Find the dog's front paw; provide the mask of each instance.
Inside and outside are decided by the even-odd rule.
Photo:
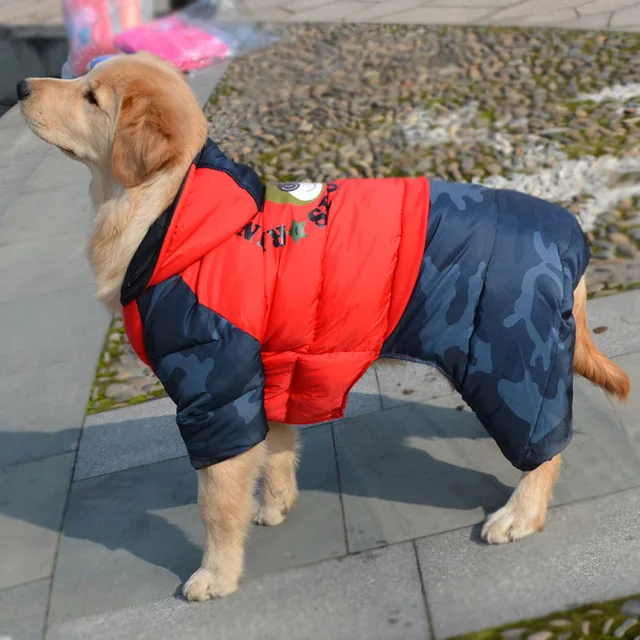
[[[228,595],[236,591],[238,584],[238,580],[222,580],[215,574],[211,571],[201,567],[188,579],[183,588],[183,594],[186,599],[190,601],[203,601]]]
[[[521,539],[541,530],[544,526],[544,517],[534,513],[528,513],[516,505],[507,503],[506,505],[488,517],[482,529],[481,536],[483,540],[490,544],[501,544],[514,541]]]

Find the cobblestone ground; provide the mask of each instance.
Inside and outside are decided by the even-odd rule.
[[[563,204],[577,215],[591,242],[593,257],[588,274],[590,295],[605,295],[640,285],[640,36],[632,34],[508,29],[342,24],[277,26],[282,41],[267,50],[234,62],[206,108],[212,138],[234,159],[252,165],[266,181],[327,180],[343,176],[367,177],[414,175],[481,182],[491,186],[516,188]],[[98,411],[159,396],[163,390],[132,353],[118,323],[110,334],[88,410]]]
[[[524,621],[499,628],[461,636],[455,640],[585,640],[600,638],[628,638],[636,640],[640,637],[640,600],[638,595],[630,598],[589,605],[543,617],[535,620]]]

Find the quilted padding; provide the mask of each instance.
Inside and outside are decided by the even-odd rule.
[[[514,467],[529,471],[564,450],[571,438],[575,325],[572,314],[573,294],[590,258],[587,243],[574,215],[557,205],[517,192],[486,189],[478,185],[431,182],[431,209],[426,251],[416,286],[403,317],[382,349],[384,355],[433,364],[448,376]]]
[[[154,287],[177,275],[193,292],[199,304],[211,310],[259,343],[265,375],[264,399],[267,419],[295,424],[313,423],[340,417],[346,405],[348,391],[380,353],[380,349],[402,315],[416,280],[424,249],[429,209],[429,182],[424,178],[399,178],[380,180],[340,180],[326,184],[293,183],[262,186],[249,168],[229,162],[210,141],[189,171],[176,201],[154,231],[162,240],[145,287]],[[125,308],[125,324],[142,358],[150,359],[138,336],[150,319]],[[172,330],[178,343],[186,331],[183,320]],[[134,275],[127,291],[136,291]]]

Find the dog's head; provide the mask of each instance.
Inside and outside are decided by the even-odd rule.
[[[192,159],[206,139],[207,124],[196,100],[183,77],[169,65],[146,53],[127,56],[115,56],[99,64],[86,75],[74,80],[34,78],[21,81],[17,87],[21,110],[28,125],[37,136],[61,149],[67,155],[103,172],[110,172],[124,188],[137,187],[161,170]]]

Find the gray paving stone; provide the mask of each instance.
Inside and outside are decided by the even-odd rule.
[[[429,633],[414,552],[412,545],[407,544],[268,576],[245,582],[237,594],[214,602],[201,605],[188,604],[182,600],[172,599],[54,627],[48,635],[49,640],[104,640],[116,637],[149,640],[161,637],[188,637],[194,640],[216,638],[223,640],[238,638],[245,640],[351,640],[365,638],[369,640],[428,640]]]
[[[481,21],[499,25],[512,26],[525,26],[529,27],[538,26],[555,26],[578,16],[572,6],[562,9],[554,10],[547,13],[539,13],[516,15],[512,12],[516,9],[506,9],[504,14],[492,15]],[[530,9],[526,8],[522,11],[530,11]]]
[[[12,125],[2,130],[4,141],[0,151],[0,166],[3,170],[3,175],[13,167],[19,168],[26,162],[32,163],[34,171],[40,165],[51,152],[53,148],[31,132],[23,122],[18,126],[17,121],[22,117],[18,110],[12,117]],[[9,131],[14,133],[8,135]]]
[[[330,0],[322,5],[309,8],[302,11],[291,14],[290,20],[297,22],[338,22],[351,21],[358,22],[357,14],[366,7],[366,3],[360,2],[353,0],[338,0],[331,2]]]
[[[96,299],[93,284],[60,292],[12,301],[0,305],[0,329],[4,336],[11,336],[10,340],[0,340],[0,360],[3,365],[3,374],[22,372],[38,367],[65,362],[92,362],[95,367],[111,316]]]
[[[260,7],[265,8],[271,6],[284,6],[289,11],[293,13],[300,12],[317,7],[321,7],[327,4],[327,0],[293,0],[284,4],[281,1],[279,4],[273,3],[269,0],[266,2],[260,2]]]
[[[494,24],[503,24],[505,20],[516,19],[520,20],[538,16],[544,16],[561,10],[572,9],[579,4],[578,0],[554,0],[546,2],[542,2],[539,0],[525,0],[521,2],[512,2],[506,7],[498,11],[494,11],[491,15],[491,19]]]
[[[152,463],[167,460],[186,455],[186,450],[175,421],[175,405],[168,397],[155,401],[102,413],[87,416],[84,427],[75,468],[74,480],[80,480]]]
[[[44,457],[75,450],[83,421],[94,367],[88,360],[81,360],[73,363],[61,363],[0,377],[0,405],[2,412],[0,419],[0,466],[39,459]]]
[[[0,468],[0,562],[0,589],[50,577],[53,567],[54,559],[73,463],[73,454],[64,454],[37,461]]]
[[[369,368],[358,382],[354,386],[350,392],[344,414],[344,419],[379,411],[383,408],[376,373],[373,368]]]
[[[20,192],[26,182],[51,151],[50,147],[36,137],[23,125],[18,127],[2,130],[0,137],[3,141],[0,150],[0,219],[4,210]]]
[[[275,7],[286,7],[288,10],[289,8],[287,0],[245,0],[244,5],[247,10],[251,11],[254,7],[262,10],[269,9]]]
[[[330,558],[344,556],[347,552],[332,433],[327,425],[305,430],[301,435],[302,457],[298,478],[301,494],[297,504],[283,524],[277,527],[254,527],[248,542],[246,575],[251,576],[263,575]]]
[[[475,7],[473,6],[499,8],[509,6],[515,3],[513,0],[450,0],[446,3],[441,0],[431,0],[432,4],[440,6],[461,7]]]
[[[0,247],[0,304],[24,298],[46,294],[91,284],[94,280],[86,255],[86,235],[77,232],[53,237],[8,244]],[[3,227],[0,222],[0,235]]]
[[[0,590],[0,638],[10,638],[14,640],[39,640],[43,639],[46,612],[50,585],[50,580],[43,580],[6,589]]]
[[[205,105],[211,95],[213,89],[222,78],[228,66],[226,62],[203,70],[195,74],[190,80],[190,85],[197,99],[201,106]]]
[[[519,475],[504,462],[500,453],[471,413],[454,409],[463,403],[456,397],[445,402],[444,406],[409,404],[370,416],[354,418],[334,425],[346,523],[350,551],[357,551],[470,525],[481,520],[486,510],[495,510],[505,501]]]
[[[628,7],[633,4],[633,0],[588,0],[585,2],[580,2],[578,6],[578,10],[581,16],[595,14],[603,12],[613,12],[614,10],[621,9]]]
[[[85,176],[82,181],[54,188],[44,188],[27,192],[24,188],[10,203],[0,217],[0,245],[10,245],[38,239],[48,242],[44,249],[54,253],[60,238],[67,234],[74,234],[78,236],[77,245],[78,249],[84,252],[86,262],[86,248],[92,221],[91,207],[88,192],[89,177]],[[60,279],[66,274],[60,269],[56,269],[52,276],[57,275]],[[44,165],[50,165],[48,160]]]
[[[546,614],[585,603],[622,597],[638,590],[638,567],[640,563],[640,490],[634,490],[552,509],[546,531],[513,544],[489,546],[477,542],[477,530],[468,528],[432,537],[418,542],[418,551],[436,638],[443,638]]]
[[[186,458],[180,458],[73,483],[56,568],[56,575],[52,593],[50,621],[57,622],[153,601],[173,594],[199,564],[204,534],[196,506],[196,475]],[[252,528],[248,546],[246,574],[250,576],[307,564],[345,554],[344,527],[341,513],[330,425],[303,431],[303,463],[298,476],[302,493],[298,505],[286,523],[276,528]]]
[[[576,379],[574,386],[574,438],[563,455],[563,463],[559,482],[554,492],[553,504],[557,505],[599,496],[640,486],[640,463],[638,456],[629,444],[629,437],[613,407],[602,391],[583,379]]]
[[[70,187],[81,186],[83,195],[89,195],[89,185],[91,177],[89,169],[80,162],[72,160],[55,148],[51,147],[51,152],[31,176],[22,192],[27,193],[46,190],[46,191],[58,189],[62,187]]]
[[[367,6],[363,6],[351,17],[354,21],[361,22],[371,22],[377,19],[388,18],[392,13],[412,9],[424,4],[424,0],[395,0],[392,4],[384,2],[380,3],[372,3]],[[286,8],[296,10],[294,5],[290,5]]]
[[[291,10],[283,2],[283,0],[245,0],[245,10],[249,19],[255,19],[254,15],[254,11],[263,12],[272,10],[282,12],[281,15],[285,17],[280,21],[287,21]]]
[[[632,388],[630,398],[627,404],[616,402],[612,402],[615,410],[627,431],[631,443],[637,456],[640,456],[640,353],[632,353],[615,359],[615,361],[630,377]]]
[[[23,126],[24,122],[18,105],[15,105],[4,114],[0,119],[0,131],[5,131]],[[0,153],[4,147],[0,145]]]
[[[382,397],[382,405],[385,410],[408,402],[417,403],[424,403],[440,397],[452,395],[452,387],[440,372],[435,368],[412,362],[387,359],[382,359],[373,364],[376,370]]]
[[[637,30],[640,25],[640,6],[636,5],[637,6],[630,6],[626,8],[617,10],[612,17],[610,24],[611,28],[618,28],[624,30]]]
[[[635,290],[589,301],[587,309],[589,326],[592,330],[597,327],[608,327],[604,333],[594,334],[594,340],[598,347],[608,356],[612,357],[640,351],[640,291]]]
[[[18,139],[23,135],[26,128],[19,107],[16,105],[0,117],[0,160],[5,152],[9,150]]]
[[[605,13],[591,14],[578,17],[574,17],[560,24],[561,27],[571,29],[604,29],[608,26],[611,16],[611,12]]]
[[[56,573],[52,591],[49,621],[55,622],[148,602],[173,594],[192,568],[198,566],[202,533],[196,506],[196,477],[186,457],[74,483],[71,489],[56,566]]]
[[[273,23],[293,21],[292,15],[295,16],[295,15],[280,7],[271,7],[263,9],[250,8],[250,15],[252,19],[258,22]]]
[[[442,24],[451,25],[468,24],[479,20],[496,10],[490,7],[468,6],[463,7],[449,6],[444,6],[444,0],[440,0],[438,4],[433,6],[429,5],[424,6],[397,13],[394,13],[391,5],[387,16],[374,19],[372,22],[382,22],[408,24]]]
[[[446,531],[480,522],[487,514],[503,504],[521,475],[504,458],[477,420],[468,410],[457,410],[465,404],[455,395],[424,405],[412,403],[371,416],[355,418],[334,425],[349,545],[351,552]],[[566,452],[561,479],[555,493],[555,505],[640,486],[640,461],[630,446],[627,434],[603,393],[579,379],[575,386],[575,436]]]

